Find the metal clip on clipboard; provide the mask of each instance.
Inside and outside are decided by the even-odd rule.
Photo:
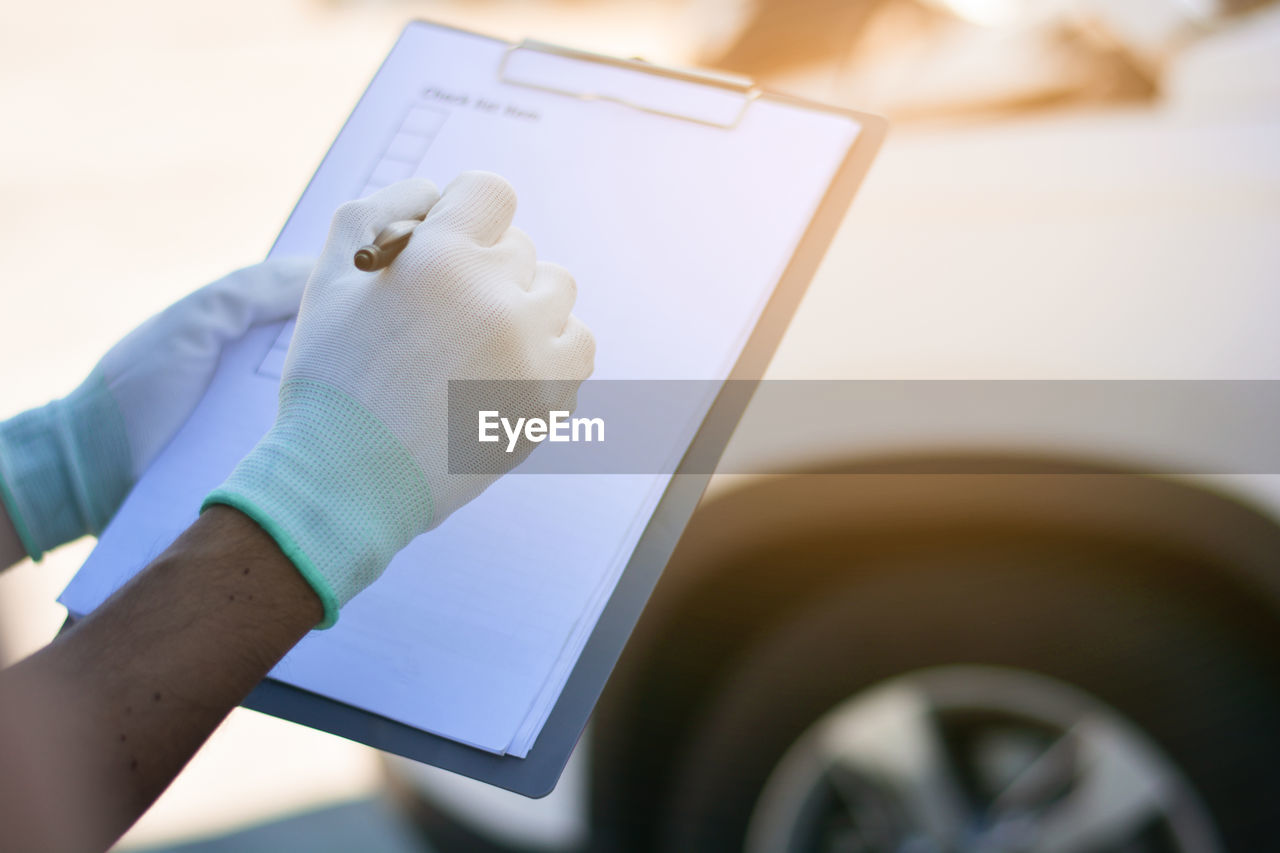
[[[666,117],[684,120],[722,129],[734,129],[741,123],[750,105],[762,93],[750,79],[723,73],[658,66],[639,59],[621,59],[529,39],[511,45],[505,52],[497,70],[499,82],[588,101],[605,101]]]

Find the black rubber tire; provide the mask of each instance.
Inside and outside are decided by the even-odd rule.
[[[921,668],[951,664],[987,664],[1020,668],[1065,681],[1107,703],[1147,733],[1183,771],[1210,810],[1229,851],[1280,850],[1280,673],[1260,627],[1236,618],[1228,605],[1165,585],[1157,565],[1134,571],[1133,555],[1062,554],[1006,549],[892,566],[812,602],[744,652],[726,674],[695,724],[668,791],[657,850],[706,852],[741,850],[747,820],[763,783],[784,752],[807,727],[840,702],[886,679]]]

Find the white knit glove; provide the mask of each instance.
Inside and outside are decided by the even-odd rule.
[[[495,408],[524,412],[574,409],[578,384],[593,371],[594,341],[586,327],[570,314],[576,293],[573,279],[560,267],[537,261],[529,237],[510,225],[517,205],[513,189],[497,175],[473,172],[461,175],[440,194],[428,181],[408,180],[338,209],[324,251],[308,284],[283,373],[276,425],[204,504],[225,503],[254,518],[277,542],[322,599],[326,627],[336,620],[339,608],[379,576],[392,557],[417,535],[436,526],[528,454],[509,454],[501,443],[484,445],[474,458],[449,471],[447,423],[449,379],[558,380],[569,381],[499,383],[512,397],[495,402]],[[385,270],[361,273],[352,265],[353,252],[393,221],[424,216],[406,248]]]
[[[117,510],[132,485],[189,416],[211,380],[225,344],[242,336],[252,325],[280,321],[295,314],[313,261],[283,258],[239,270],[196,291],[148,320],[114,346],[76,390],[66,397],[0,423],[0,492],[29,555],[37,559],[46,551],[86,534],[98,534]]]

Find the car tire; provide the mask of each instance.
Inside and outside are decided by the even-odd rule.
[[[813,723],[849,698],[903,674],[939,667],[983,665],[1035,673],[1072,686],[1114,709],[1169,757],[1204,803],[1228,852],[1280,849],[1275,807],[1280,791],[1280,681],[1266,632],[1274,629],[1243,614],[1228,600],[1181,586],[1188,578],[1151,557],[1035,546],[997,548],[884,564],[862,579],[809,600],[741,653],[723,674],[691,729],[666,795],[657,848],[666,851],[743,850],[746,827],[763,786],[782,756]]]

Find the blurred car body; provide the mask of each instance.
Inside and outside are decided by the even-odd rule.
[[[1212,462],[1180,458],[1184,445],[1137,442],[1123,433],[1043,420],[985,433],[960,429],[943,414],[908,431],[864,429],[816,418],[780,433],[753,406],[726,454],[734,469],[801,473],[718,476],[670,562],[559,790],[545,801],[527,801],[396,760],[391,771],[442,849],[599,850],[1140,850],[1264,850],[1280,844],[1271,809],[1280,791],[1280,660],[1280,476],[1267,471],[1212,475]],[[1280,14],[1270,8],[1235,22],[1161,60],[1158,98],[983,121],[909,124],[896,129],[839,235],[768,372],[773,379],[875,379],[1276,380],[1280,357]],[[843,730],[840,757],[814,758],[812,744]],[[815,787],[841,762],[846,771],[835,795]],[[893,728],[924,702],[914,729]],[[860,695],[872,700],[831,716]],[[806,778],[805,761],[828,764]],[[888,751],[876,741],[917,745]]]

